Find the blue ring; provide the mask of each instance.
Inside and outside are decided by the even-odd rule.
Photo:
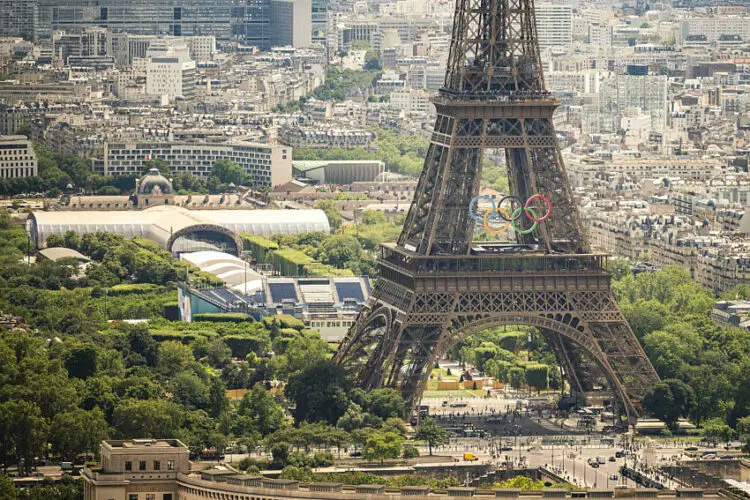
[[[483,218],[476,215],[474,211],[474,207],[476,202],[481,199],[485,199],[489,200],[492,205],[492,212],[496,211],[496,206],[494,200],[490,196],[486,195],[481,195],[473,198],[470,202],[469,207],[470,217],[474,220],[480,223],[484,222]]]

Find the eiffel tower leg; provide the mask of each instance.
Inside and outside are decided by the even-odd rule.
[[[568,353],[570,349],[566,345],[562,337],[551,332],[542,332],[544,336],[554,353],[557,361],[560,366],[564,380],[568,382],[571,392],[571,396],[584,392],[572,361]]]
[[[354,325],[350,329],[335,356],[334,361],[344,366],[349,377],[360,387],[367,390],[380,387],[385,375],[383,371],[391,354],[398,345],[401,323],[396,320],[397,311],[387,305],[380,303],[375,303],[363,309]]]

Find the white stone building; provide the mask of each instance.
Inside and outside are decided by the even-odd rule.
[[[38,165],[36,156],[31,141],[24,136],[0,136],[0,178],[5,179],[29,177],[35,177],[38,173]]]

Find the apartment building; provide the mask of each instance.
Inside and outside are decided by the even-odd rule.
[[[237,164],[252,177],[255,185],[271,187],[290,181],[292,168],[292,148],[284,145],[243,142],[239,141],[225,144],[181,143],[168,142],[160,143],[105,143],[104,160],[100,173],[104,175],[140,175],[144,169],[144,163],[152,159],[160,158],[168,162],[173,173],[190,173],[206,178],[210,176],[215,160],[226,159]]]
[[[35,177],[38,173],[38,168],[37,159],[33,147],[32,142],[24,136],[0,136],[0,178],[7,179],[29,177]]]

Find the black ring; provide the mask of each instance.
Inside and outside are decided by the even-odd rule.
[[[508,214],[511,214],[507,219],[502,212],[498,212],[500,218],[507,222],[513,222],[512,213],[513,215],[515,208],[521,207],[525,206],[522,201],[519,197],[515,196],[506,196],[501,199],[497,205],[497,209],[498,208],[502,207],[503,202],[508,199],[515,200],[518,202],[518,206],[514,208],[511,201],[510,210],[507,210]]]

